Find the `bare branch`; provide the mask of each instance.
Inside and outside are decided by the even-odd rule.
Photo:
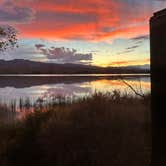
[[[132,86],[127,82],[124,80],[122,76],[119,76],[122,82],[128,86],[136,95],[141,97],[144,98],[145,98],[145,95],[143,93],[141,94],[136,90],[135,90],[133,86]],[[142,88],[141,88],[141,92],[142,92]],[[140,86],[141,87],[141,84]]]

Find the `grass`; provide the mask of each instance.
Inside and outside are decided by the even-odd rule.
[[[49,165],[62,166],[133,166],[148,165],[150,160],[151,135],[150,130],[150,94],[143,98],[134,97],[126,95],[121,95],[119,92],[115,91],[112,93],[95,93],[93,96],[75,100],[67,98],[53,98],[49,101],[45,102],[41,100],[34,104],[31,104],[29,99],[27,106],[23,101],[20,108],[25,109],[33,109],[33,112],[27,115],[20,120],[16,120],[11,123],[0,123],[0,165],[9,166],[45,166]]]
[[[8,104],[0,102],[0,124],[3,123],[10,123],[14,121],[17,113],[16,110],[16,101],[14,100],[13,102],[12,100],[10,104]]]

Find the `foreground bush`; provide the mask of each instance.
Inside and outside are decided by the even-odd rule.
[[[51,165],[60,166],[133,166],[148,165],[150,156],[150,114],[149,116],[150,109],[149,96],[147,96],[143,99],[129,96],[121,96],[119,93],[115,92],[112,94],[107,93],[105,94],[97,93],[90,97],[84,98],[76,101],[64,102],[64,100],[53,100],[48,103],[43,103],[34,107],[34,112],[29,114],[22,120],[10,124],[0,125],[0,165],[9,166],[53,166]]]

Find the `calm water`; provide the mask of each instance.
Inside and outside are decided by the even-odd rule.
[[[107,91],[111,92],[114,90],[118,90],[122,93],[128,93],[134,95],[133,91],[124,83],[124,81],[128,83],[133,87],[140,93],[144,93],[145,94],[150,92],[150,75],[127,75],[129,74],[119,76],[115,74],[114,75],[110,74],[93,74],[89,75],[83,74],[85,75],[0,75],[0,97],[1,101],[10,102],[15,99],[18,101],[20,98],[24,98],[29,97],[34,101],[39,98],[48,98],[52,96],[57,96],[80,97],[90,95],[94,93],[95,91],[100,92],[107,92]]]

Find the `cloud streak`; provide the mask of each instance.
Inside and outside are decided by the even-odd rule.
[[[125,49],[124,51],[117,53],[120,55],[130,53],[134,51],[138,48],[139,48],[142,42],[148,40],[149,39],[149,35],[142,35],[138,36],[130,38],[130,40],[134,41],[136,45],[131,46],[126,48]]]
[[[140,65],[149,64],[150,63],[150,59],[148,57],[147,59],[137,60],[131,60],[117,61],[112,62],[108,65],[113,66],[123,66],[136,65]]]
[[[137,36],[130,39],[134,41],[139,41],[148,40],[149,39],[149,35],[140,35],[142,36]]]
[[[134,45],[136,46],[127,47],[126,50],[132,50],[139,47],[139,45]]]
[[[134,50],[135,52],[135,49],[139,48],[140,45],[136,45],[129,47],[125,48],[125,50],[117,53],[119,55],[121,55],[133,52]]]

